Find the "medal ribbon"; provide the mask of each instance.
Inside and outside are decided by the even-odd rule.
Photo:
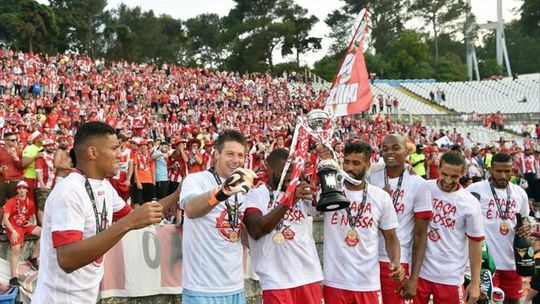
[[[362,215],[363,214],[365,205],[367,200],[368,188],[368,184],[366,183],[364,188],[363,195],[360,207],[358,212],[354,218],[354,221],[352,216],[350,207],[347,207],[346,209],[348,221],[350,228],[354,230],[356,226],[357,223]]]
[[[100,233],[106,229],[105,225],[107,222],[107,214],[106,201],[104,197],[101,215],[98,211],[96,202],[93,191],[88,178],[81,170],[76,169],[72,171],[77,173],[85,178],[85,188],[90,200],[91,201],[95,217],[96,227],[96,235]]]
[[[500,216],[502,220],[506,220],[507,219],[510,205],[510,189],[509,191],[510,186],[508,185],[506,189],[507,195],[507,197],[505,209],[504,214],[502,210],[502,205],[497,195],[493,184],[491,182],[490,184],[490,188],[495,201]]]
[[[393,206],[396,207],[399,197],[399,193],[401,189],[402,185],[403,178],[405,171],[406,170],[404,170],[399,177],[397,187],[394,191],[392,197]],[[387,170],[385,167],[384,174],[384,180],[386,185],[389,185],[389,180],[387,172]]]
[[[237,195],[236,193],[234,196],[234,209],[229,202],[229,199],[225,200],[225,205],[226,207],[228,220],[230,225],[233,230],[234,231],[238,225],[238,218],[239,216],[238,211],[239,207]],[[218,175],[215,169],[216,168],[211,167],[208,171],[212,173],[217,184],[219,186],[222,184],[221,179]]]

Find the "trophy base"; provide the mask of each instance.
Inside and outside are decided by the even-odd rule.
[[[324,196],[326,197],[321,197],[321,198],[317,205],[316,210],[320,211],[321,212],[329,212],[343,209],[349,207],[350,203],[350,201],[346,199],[343,195],[339,194],[333,194],[335,195]]]

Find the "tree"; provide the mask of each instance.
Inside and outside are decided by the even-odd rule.
[[[424,21],[426,25],[431,25],[433,33],[434,47],[434,62],[436,67],[438,65],[439,55],[439,35],[445,30],[455,31],[458,25],[457,20],[465,16],[465,13],[469,10],[468,5],[463,2],[463,0],[413,0],[410,6],[411,14],[421,17]]]
[[[56,43],[59,47],[61,52],[66,51],[74,51],[95,57],[100,46],[103,25],[105,14],[104,10],[107,4],[107,0],[49,0],[50,6],[54,13],[58,16],[59,20],[60,35]]]
[[[282,1],[277,9],[277,15],[282,16],[285,27],[289,29],[286,33],[282,48],[282,55],[292,54],[292,50],[294,49],[296,54],[296,63],[299,68],[300,65],[300,54],[310,50],[321,49],[321,38],[314,37],[310,37],[309,33],[312,27],[318,22],[318,18],[313,15],[306,17],[308,10],[298,5],[294,4],[289,1]]]
[[[524,33],[529,36],[535,38],[540,38],[540,29],[539,25],[540,15],[540,1],[534,0],[524,0],[522,5],[520,8],[521,15],[520,13],[521,18],[519,22]]]
[[[236,5],[224,20],[230,44],[231,55],[227,60],[226,64],[227,68],[235,70],[262,71],[273,68],[273,52],[281,49],[281,54],[290,54],[294,48],[297,54],[297,62],[301,53],[320,46],[318,38],[307,36],[316,19],[314,16],[306,17],[307,11],[293,4],[292,0],[235,0]]]
[[[398,38],[389,45],[389,48],[393,50],[393,53],[387,58],[390,68],[390,69],[387,75],[392,79],[416,79],[429,78],[433,76],[434,72],[429,62],[430,58],[429,53],[429,48],[426,42],[422,40],[422,35],[416,31],[408,30],[399,34]]]
[[[449,52],[441,57],[440,61],[435,74],[438,81],[466,81],[467,79],[466,66],[461,58],[456,54]]]
[[[191,47],[198,64],[205,67],[207,65],[212,68],[215,68],[221,65],[225,59],[227,54],[226,45],[226,30],[222,19],[216,14],[202,14],[192,18],[188,19],[185,23],[187,34],[191,42]]]
[[[15,47],[32,53],[36,45],[38,51],[50,51],[55,48],[50,42],[50,37],[55,37],[58,33],[58,29],[55,16],[49,8],[32,0],[24,0],[20,1],[8,0],[3,2],[2,7],[3,11],[0,15],[0,37],[5,37],[7,41],[12,41]]]
[[[349,41],[346,41],[351,27],[355,17],[363,8],[368,7],[370,14],[370,23],[372,31],[370,35],[371,42],[377,53],[386,53],[389,43],[396,38],[399,33],[404,30],[404,24],[409,17],[404,12],[406,0],[344,0],[345,3],[343,7],[330,13],[324,21],[331,29],[329,36],[334,41],[330,48],[334,53],[342,51],[347,48]]]

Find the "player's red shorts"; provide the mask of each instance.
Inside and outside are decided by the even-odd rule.
[[[505,295],[505,299],[512,300],[518,300],[522,298],[523,292],[523,278],[517,274],[515,270],[508,271],[502,270],[496,270],[495,274],[493,278],[493,282],[494,286],[498,287],[504,291]]]
[[[462,285],[448,285],[436,283],[420,278],[419,277],[417,285],[417,294],[413,302],[415,304],[428,304],[430,300],[430,295],[433,295],[433,304],[459,304],[464,303],[464,291]]]
[[[31,235],[32,231],[38,226],[34,225],[31,225],[27,227],[22,227],[13,225],[13,222],[12,225],[15,230],[16,230],[19,236],[18,240],[16,242],[12,242],[12,234],[10,230],[6,228],[6,234],[9,241],[12,246],[15,245],[19,245],[24,243],[24,236],[27,235]]]
[[[285,289],[267,290],[263,290],[262,294],[263,304],[293,304],[297,303],[316,304],[320,304],[322,301],[322,297],[321,286],[319,282],[309,284],[300,286],[292,288]]]
[[[380,273],[381,291],[383,304],[404,304],[405,300],[395,291],[398,287],[400,282],[393,280],[390,276],[390,271],[389,267],[390,263],[381,261],[379,262],[380,268]],[[401,266],[404,268],[406,276],[409,276],[409,267],[407,263],[401,263]]]
[[[340,289],[327,286],[323,286],[323,291],[324,303],[327,304],[379,304],[379,291],[353,291]]]

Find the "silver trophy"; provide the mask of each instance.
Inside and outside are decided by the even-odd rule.
[[[319,211],[326,212],[333,211],[345,208],[349,206],[350,202],[343,194],[344,173],[338,164],[334,159],[324,159],[319,162],[317,169],[317,173],[321,189],[321,194],[316,209]],[[320,109],[316,109],[309,112],[307,116],[308,125],[318,136],[317,140],[321,141],[329,149],[334,152],[328,141],[325,137],[325,133],[328,124],[331,119],[329,114]]]

